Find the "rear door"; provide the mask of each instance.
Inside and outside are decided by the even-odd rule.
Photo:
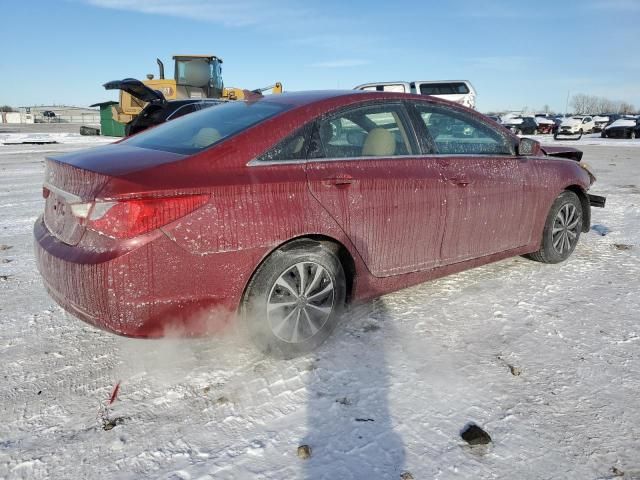
[[[372,274],[381,277],[427,269],[438,265],[444,222],[444,199],[446,191],[439,165],[433,158],[426,158],[419,155],[414,132],[402,102],[385,102],[349,108],[321,119],[317,123],[311,151],[306,166],[309,187],[313,195],[338,223],[352,242]]]
[[[527,213],[531,203],[526,200],[531,194],[531,187],[527,184],[531,166],[526,157],[516,157],[511,139],[502,132],[463,110],[424,102],[415,102],[417,117],[431,142],[445,179],[446,191],[446,223],[444,229],[441,254],[442,264],[451,264],[523,246],[530,243],[533,225],[532,216]]]

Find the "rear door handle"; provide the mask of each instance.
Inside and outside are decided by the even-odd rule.
[[[352,177],[345,176],[343,177],[339,177],[324,179],[322,183],[329,186],[333,186],[344,187],[352,184],[354,180],[353,179]]]

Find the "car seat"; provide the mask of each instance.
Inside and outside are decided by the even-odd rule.
[[[362,156],[391,156],[395,154],[396,148],[396,143],[394,135],[384,128],[373,128],[368,134],[364,142],[362,149]]]

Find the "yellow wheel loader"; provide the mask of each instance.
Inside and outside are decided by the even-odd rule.
[[[141,81],[129,78],[123,80],[108,82],[103,86],[107,89],[120,89],[120,95],[119,104],[111,107],[114,120],[121,123],[129,123],[138,115],[148,103],[155,102],[160,103],[173,100],[188,99],[203,99],[210,98],[228,100],[241,100],[253,94],[261,94],[265,91],[270,90],[275,94],[283,92],[282,84],[278,82],[268,87],[250,91],[244,89],[224,87],[221,69],[222,59],[212,55],[174,55],[174,78],[170,79],[165,78],[165,71],[163,62],[158,58],[159,78],[155,79],[153,74],[147,75],[147,80]]]

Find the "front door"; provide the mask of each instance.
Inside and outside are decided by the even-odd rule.
[[[464,111],[437,105],[415,104],[416,108],[430,137],[445,180],[446,190],[446,222],[442,241],[441,260],[443,265],[455,263],[527,245],[531,238],[532,220],[526,213],[527,179],[530,163],[526,158],[516,156],[509,137]]]

